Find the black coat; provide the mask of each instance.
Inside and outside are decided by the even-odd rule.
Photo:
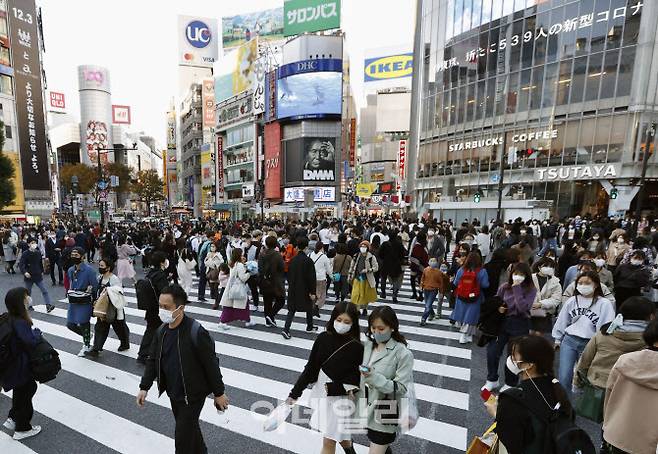
[[[649,283],[651,278],[651,274],[649,270],[645,265],[637,266],[627,263],[618,266],[615,270],[614,277],[614,284],[615,288],[627,288],[640,289],[647,286]]]
[[[194,320],[185,316],[178,328],[180,361],[185,397],[188,402],[193,402],[205,399],[207,395],[211,393],[216,397],[224,394],[224,385],[215,350],[215,344],[213,339],[203,327],[199,327],[196,342],[191,337],[191,331]],[[148,391],[156,379],[158,383],[158,389],[160,396],[166,389],[166,380],[161,363],[162,346],[165,330],[159,329],[151,345],[144,374],[140,383],[140,389]]]
[[[314,305],[309,295],[314,295],[316,291],[316,275],[313,261],[301,250],[290,262],[288,272],[288,281],[289,285],[288,292],[288,310],[303,311],[311,310]]]
[[[61,251],[57,251],[54,249],[59,248],[55,239],[47,238],[45,245],[46,256],[53,266],[59,260],[61,255]]]
[[[38,249],[34,250],[28,250],[22,253],[19,265],[20,273],[30,273],[32,282],[40,282],[43,278],[43,265],[41,253]]]
[[[380,272],[385,274],[390,277],[395,278],[402,274],[402,266],[405,260],[406,252],[402,243],[396,238],[385,242],[381,246],[379,252],[381,259],[381,266]]]
[[[285,293],[284,276],[284,262],[280,253],[273,249],[265,249],[260,255],[258,259],[258,265],[260,280],[260,285],[262,292],[282,297]]]

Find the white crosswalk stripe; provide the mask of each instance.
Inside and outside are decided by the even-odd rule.
[[[98,360],[74,356],[80,346],[80,337],[66,328],[66,303],[62,300],[50,315],[39,305],[34,313],[34,323],[61,353],[63,371],[55,381],[40,387],[34,401],[36,412],[51,420],[62,422],[76,434],[118,452],[162,453],[173,452],[173,432],[150,426],[145,428],[134,403],[142,368],[134,363],[145,326],[143,312],[137,309],[134,287],[126,287],[126,316],[131,335],[131,348],[117,353],[119,343],[112,331]],[[283,339],[278,328],[266,328],[262,312],[253,312],[251,319],[259,324],[248,329],[237,323],[226,331],[218,327],[220,311],[211,309],[211,302],[198,302],[196,278],[186,313],[199,321],[214,339],[231,406],[224,416],[218,415],[209,399],[200,416],[210,452],[224,452],[210,444],[218,438],[239,438],[249,442],[253,453],[271,452],[272,447],[284,448],[285,452],[304,453],[319,452],[322,443],[320,434],[308,428],[306,423],[289,422],[273,433],[262,432],[263,409],[259,413],[251,406],[263,400],[273,405],[286,398],[300,371],[304,368],[316,334],[305,332],[303,313],[298,313],[291,328],[292,340]],[[412,298],[406,277],[396,305],[380,300],[373,305],[389,304],[395,309],[401,323],[400,331],[408,338],[410,350],[415,354],[414,372],[421,419],[414,430],[399,437],[394,446],[394,452],[456,453],[465,451],[467,444],[466,414],[469,408],[468,383],[471,377],[470,365],[471,350],[458,344],[459,333],[448,324],[449,307],[443,305],[440,318],[422,327],[418,325],[425,305]],[[22,453],[36,452],[5,436],[0,436],[0,451]],[[168,415],[170,404],[166,395],[158,398],[154,387],[147,401],[161,413]],[[321,328],[328,320],[335,301],[332,288],[317,323]],[[367,453],[367,439],[362,435],[355,437],[356,452]],[[108,425],[118,428],[126,437],[114,440],[103,428]],[[308,389],[298,402],[301,409],[308,407]],[[276,319],[281,327],[286,313],[284,308]],[[86,392],[97,396],[91,403],[83,398]]]

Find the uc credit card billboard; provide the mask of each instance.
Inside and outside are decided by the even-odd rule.
[[[364,82],[374,82],[411,77],[413,72],[413,53],[400,53],[402,54],[387,55],[365,59],[364,66]]]
[[[290,118],[318,118],[327,115],[340,115],[342,111],[342,59],[314,59],[301,61],[284,65],[279,68],[277,85],[276,89],[277,95],[277,119]]]
[[[212,67],[218,56],[218,43],[221,38],[218,29],[218,23],[217,19],[178,15],[178,20],[177,29],[178,41],[179,65],[205,67]]]

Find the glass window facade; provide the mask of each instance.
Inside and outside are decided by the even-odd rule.
[[[491,175],[499,173],[502,147],[498,144],[480,146],[477,141],[504,136],[511,155],[502,160],[507,171],[505,181],[518,181],[526,198],[551,199],[569,194],[569,202],[556,202],[557,210],[568,210],[575,206],[573,192],[578,190],[574,182],[534,183],[530,170],[558,166],[621,163],[636,119],[628,111],[640,25],[644,4],[636,0],[425,0],[423,24],[431,23],[441,16],[440,9],[446,8],[446,23],[424,30],[426,75],[422,83],[422,97],[420,142],[416,173],[420,187],[432,187],[447,196],[484,190],[496,191],[497,185]],[[538,130],[556,131],[549,139],[511,140]],[[477,145],[459,149],[457,145],[474,141]],[[423,180],[436,183],[423,185]]]

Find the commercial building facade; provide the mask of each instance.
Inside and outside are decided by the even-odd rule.
[[[409,188],[416,211],[447,219],[495,218],[500,178],[506,219],[522,212],[524,217],[556,215],[560,217],[581,214],[619,214],[633,207],[647,141],[647,131],[658,118],[656,110],[658,50],[658,4],[636,0],[494,0],[419,0],[414,55],[416,61],[413,102],[418,102],[419,121],[412,125]],[[653,156],[648,161],[647,203],[658,194],[658,167]],[[478,204],[474,195],[482,195]]]

